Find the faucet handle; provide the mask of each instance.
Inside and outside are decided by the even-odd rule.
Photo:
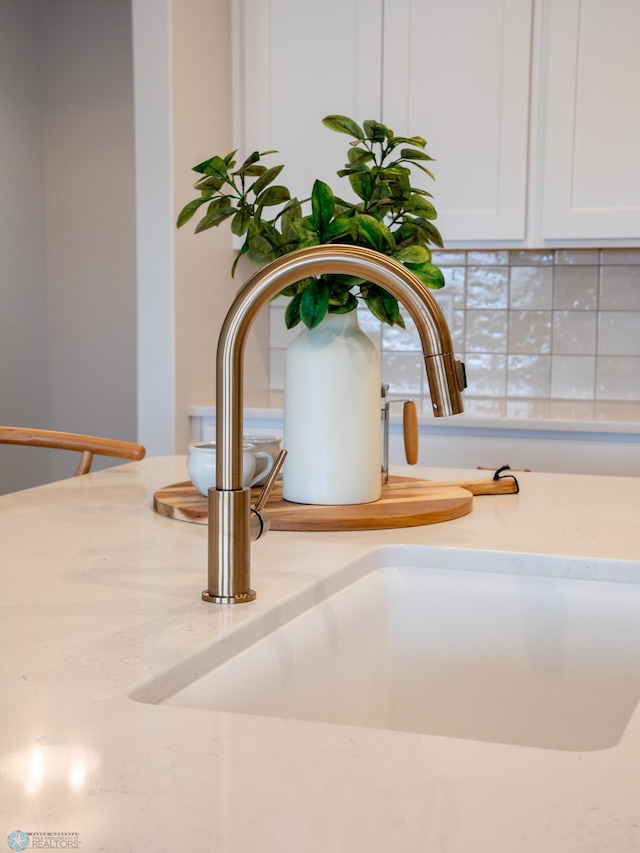
[[[264,508],[276,479],[281,469],[287,455],[287,451],[283,448],[279,454],[267,479],[257,499],[255,506],[250,506],[250,537],[252,541],[255,541],[267,533],[270,527],[270,519]]]
[[[253,508],[256,512],[260,513],[267,501],[273,486],[287,455],[287,450],[282,449],[275,461],[272,469],[261,491]]]

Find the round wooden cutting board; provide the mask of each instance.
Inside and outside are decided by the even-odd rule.
[[[271,519],[271,530],[319,531],[341,531],[419,526],[454,519],[470,512],[472,508],[473,494],[461,486],[404,477],[391,476],[388,483],[383,486],[381,499],[372,503],[336,506],[298,504],[287,501],[282,497],[281,480],[275,483],[265,509]],[[154,494],[154,509],[162,515],[183,521],[207,524],[207,499],[198,493],[189,480],[162,488]]]

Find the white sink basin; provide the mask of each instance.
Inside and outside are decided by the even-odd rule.
[[[133,693],[137,700],[218,711],[279,717],[564,750],[596,750],[616,745],[640,698],[640,587],[636,583],[570,579],[563,575],[613,576],[624,580],[640,572],[640,564],[552,557],[397,547],[379,550],[346,569],[331,583],[340,589],[314,589],[316,603],[276,628],[267,614],[238,635],[229,658],[230,637],[209,647]],[[461,571],[464,562],[488,566],[488,571]]]

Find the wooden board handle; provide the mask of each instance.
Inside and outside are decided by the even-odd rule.
[[[444,482],[436,481],[439,485],[456,486],[463,488],[469,491],[474,495],[507,494],[517,493],[520,490],[516,478],[509,476],[505,476],[497,479],[489,479],[462,481],[448,481]]]
[[[417,412],[415,402],[410,400],[404,402],[403,413],[403,423],[404,443],[406,460],[408,464],[413,465],[417,463],[418,459],[419,446],[418,427]]]

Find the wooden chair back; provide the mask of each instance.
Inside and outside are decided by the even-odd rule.
[[[92,464],[94,455],[98,455],[133,460],[140,460],[145,456],[146,450],[142,445],[133,443],[99,437],[57,431],[0,426],[0,444],[6,444],[27,445],[81,452],[81,457],[75,472],[74,476],[82,475],[89,472]]]

